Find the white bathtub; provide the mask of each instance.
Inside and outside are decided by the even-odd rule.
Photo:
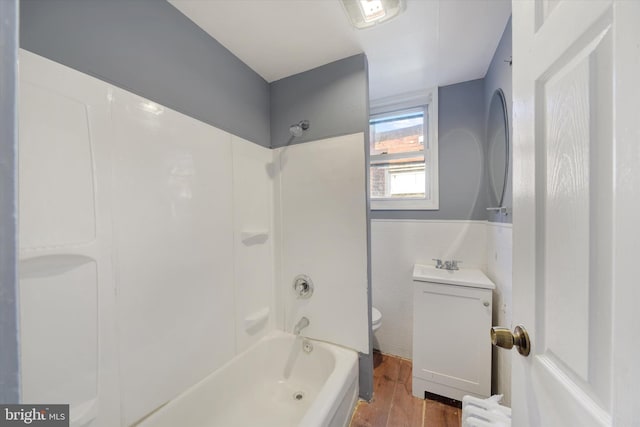
[[[281,332],[274,332],[195,385],[139,423],[137,427],[286,427],[290,426],[311,427],[343,427],[348,425],[358,394],[358,359],[357,352],[326,343],[309,340],[314,348],[309,354],[302,350],[303,339]]]

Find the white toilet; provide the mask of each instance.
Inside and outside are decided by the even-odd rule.
[[[375,307],[372,307],[372,328],[373,332],[380,328],[382,321],[382,315],[380,311]]]

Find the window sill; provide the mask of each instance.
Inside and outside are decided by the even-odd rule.
[[[437,201],[415,200],[370,200],[370,210],[439,210],[439,205]]]

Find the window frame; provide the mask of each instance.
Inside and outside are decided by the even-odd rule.
[[[439,210],[438,163],[438,118],[437,87],[429,90],[371,101],[369,121],[373,118],[404,111],[423,108],[427,119],[425,123],[427,130],[424,150],[425,166],[425,193],[428,189],[431,198],[386,199],[371,198],[371,191],[369,187],[367,196],[369,200],[371,210]],[[368,141],[368,166],[370,175],[374,160],[396,155],[377,155],[371,154],[370,141]]]

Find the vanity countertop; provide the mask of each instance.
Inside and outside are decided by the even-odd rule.
[[[458,270],[452,270],[438,269],[431,265],[427,265],[415,264],[413,272],[413,280],[422,282],[439,283],[455,285],[488,289],[495,289],[495,285],[481,270],[473,268],[461,268]]]

